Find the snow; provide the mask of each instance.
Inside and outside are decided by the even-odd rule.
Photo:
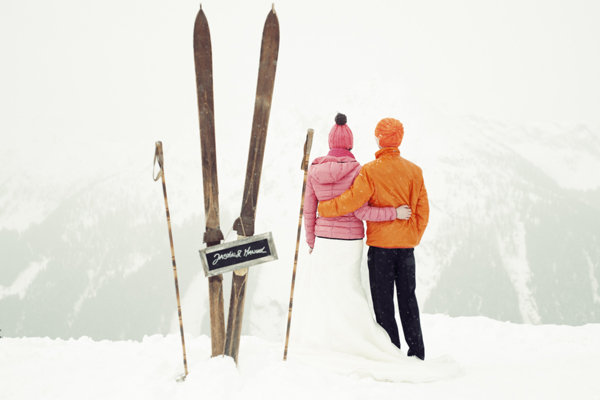
[[[504,260],[504,267],[507,271],[510,278],[517,290],[519,307],[522,318],[525,323],[537,324],[541,322],[535,299],[532,295],[530,288],[531,276],[531,270],[527,262],[525,239],[525,227],[521,224],[517,224],[517,228],[515,232],[514,245],[512,241],[500,244],[501,248],[505,249],[506,253]]]
[[[595,265],[591,258],[586,253],[586,257],[588,261],[589,269],[589,279],[591,283],[592,287],[592,292],[593,302],[596,304],[600,304],[600,286],[598,281],[595,275],[594,276]],[[597,265],[598,261],[596,261]]]
[[[21,300],[25,296],[30,285],[35,280],[39,273],[47,268],[48,260],[41,260],[43,261],[31,263],[25,270],[21,272],[13,283],[7,287],[0,285],[0,300],[9,296],[18,296]]]
[[[386,399],[390,398],[449,399],[529,399],[600,398],[600,381],[596,378],[600,365],[600,323],[577,327],[542,325],[535,326],[504,323],[481,317],[450,318],[446,316],[424,314],[423,325],[431,356],[449,355],[463,367],[460,375],[426,383],[392,383],[338,374],[327,369],[325,364],[320,368],[295,359],[296,348],[290,347],[287,361],[282,361],[283,341],[270,341],[256,337],[242,336],[239,367],[228,357],[210,358],[210,339],[206,336],[186,336],[189,375],[183,383],[175,381],[183,372],[181,341],[178,335],[157,335],[145,337],[140,341],[95,341],[85,337],[74,340],[52,340],[48,338],[0,338],[2,397],[13,400],[30,399],[166,399],[282,399],[330,398],[351,399]],[[427,361],[424,361],[423,373],[427,373]]]

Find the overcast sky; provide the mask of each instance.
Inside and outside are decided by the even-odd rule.
[[[360,98],[368,104],[400,96],[399,104],[419,102],[455,115],[476,115],[514,122],[579,122],[600,125],[600,3],[590,0],[418,1],[290,1],[275,1],[281,27],[281,42],[276,94],[297,93],[295,104],[283,104],[309,114],[332,113],[331,106],[344,103],[339,99]],[[86,2],[71,0],[2,0],[0,7],[0,136],[73,136],[82,133],[122,136],[126,132],[173,128],[172,122],[195,116],[195,98],[191,52],[191,32],[199,1],[120,1]],[[213,35],[217,113],[236,112],[234,105],[238,98],[247,119],[251,117],[260,32],[271,1],[226,1],[208,0],[203,3]],[[139,126],[149,116],[155,119],[151,127]]]

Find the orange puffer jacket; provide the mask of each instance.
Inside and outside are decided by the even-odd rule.
[[[396,207],[406,204],[411,208],[412,214],[409,220],[400,220],[377,222],[367,221],[367,245],[385,248],[412,248],[418,245],[427,225],[429,216],[429,207],[427,194],[424,184],[421,168],[400,156],[398,148],[385,147],[376,152],[376,159],[364,165],[351,187],[341,195],[328,201],[320,202],[318,209],[319,215],[325,217],[333,217],[346,214],[357,209],[367,202],[370,206],[381,207]]]

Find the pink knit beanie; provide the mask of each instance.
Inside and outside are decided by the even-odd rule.
[[[335,118],[336,123],[332,128],[329,134],[328,140],[330,149],[339,148],[349,150],[353,148],[353,136],[352,132],[346,123],[347,119],[344,114],[338,113]]]

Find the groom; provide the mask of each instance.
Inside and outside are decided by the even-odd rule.
[[[385,118],[378,123],[375,130],[375,136],[380,149],[375,153],[376,159],[364,165],[350,188],[338,197],[320,203],[318,207],[319,216],[332,217],[343,215],[356,210],[368,201],[369,205],[379,207],[409,205],[412,211],[411,219],[380,222],[367,221],[368,264],[371,293],[376,320],[387,332],[392,342],[400,349],[400,342],[393,301],[395,284],[401,322],[405,339],[408,345],[408,356],[415,356],[424,361],[425,355],[418,305],[415,293],[416,289],[414,247],[418,245],[428,222],[429,206],[421,168],[400,156],[398,147],[401,143],[404,132],[401,122],[392,118]]]

